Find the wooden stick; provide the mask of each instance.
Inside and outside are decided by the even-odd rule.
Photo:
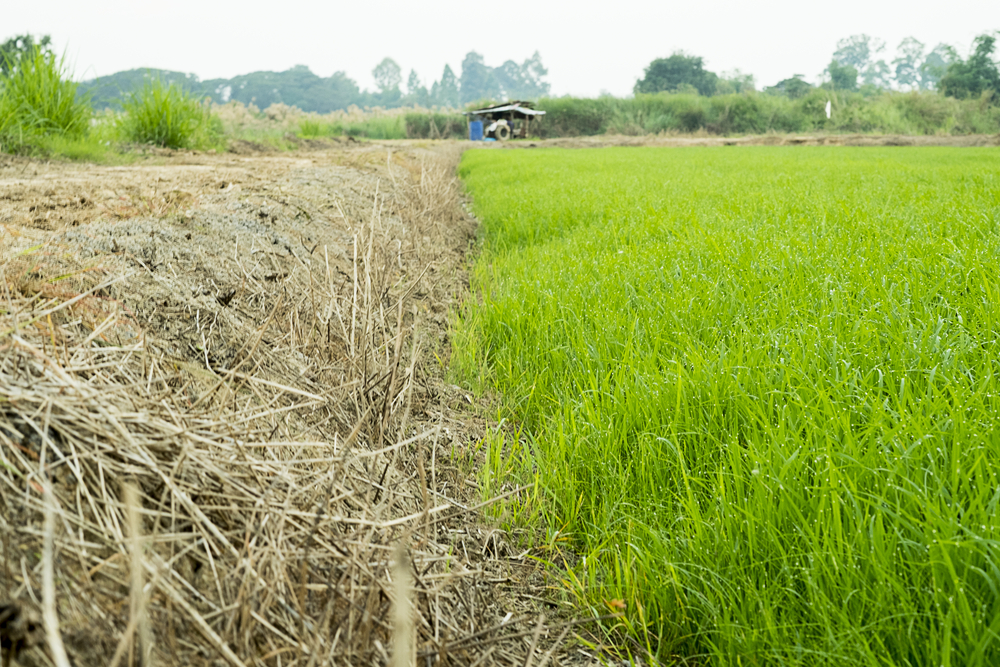
[[[410,562],[405,546],[402,541],[397,544],[393,565],[393,571],[395,598],[393,605],[394,632],[392,638],[392,667],[412,667],[415,663],[415,649],[411,593],[413,588],[410,570]]]
[[[70,667],[70,663],[63,644],[59,627],[59,621],[55,601],[54,566],[54,540],[56,504],[49,484],[46,480],[44,484],[45,508],[43,554],[43,602],[42,609],[48,647],[53,661],[56,667]]]

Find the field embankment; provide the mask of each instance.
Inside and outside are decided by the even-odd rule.
[[[646,136],[611,134],[592,136],[569,137],[527,141],[506,142],[500,146],[507,149],[564,148],[649,147],[710,147],[733,146],[839,146],[862,147],[914,146],[929,147],[983,147],[1000,146],[1000,135],[943,135],[923,136],[871,134],[773,134],[726,137],[711,135],[704,131],[688,134],[669,134]]]
[[[442,378],[449,354],[447,312],[466,286],[465,257],[475,225],[460,207],[454,147],[394,149],[368,145],[319,152],[240,157],[166,153],[121,168],[0,158],[0,511],[2,600],[18,611],[0,627],[3,642],[42,639],[11,634],[27,628],[37,600],[53,599],[64,643],[74,664],[315,665],[385,664],[399,652],[422,665],[523,664],[551,651],[567,665],[589,661],[566,641],[576,633],[560,614],[537,612],[544,581],[529,557],[511,551],[503,534],[482,521],[474,469],[475,447],[487,426],[464,409],[469,398]],[[19,665],[50,664],[35,648],[22,653]]]
[[[661,656],[722,665],[995,664],[1000,660],[1000,515],[998,511],[1000,310],[996,285],[1000,284],[1000,156],[993,149],[763,148],[641,148],[568,151],[469,151],[460,168],[484,230],[485,249],[472,278],[478,301],[468,305],[459,324],[461,365],[474,382],[500,390],[519,433],[495,433],[486,484],[515,478],[538,483],[538,493],[506,508],[519,522],[541,521],[549,544],[570,543],[583,557],[570,580],[584,603],[599,611],[625,603],[628,618],[615,627]]]

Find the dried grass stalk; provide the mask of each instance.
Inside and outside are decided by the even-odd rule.
[[[489,592],[497,569],[476,539],[476,509],[457,493],[460,471],[443,463],[437,444],[444,416],[418,423],[410,410],[423,363],[418,357],[415,296],[432,260],[414,267],[416,251],[404,263],[401,247],[438,246],[442,225],[453,224],[462,216],[454,172],[429,160],[407,162],[403,171],[395,155],[386,169],[396,172],[373,194],[369,216],[354,227],[349,270],[335,281],[327,250],[274,257],[256,249],[272,247],[269,240],[237,243],[231,262],[240,291],[215,312],[192,307],[175,318],[197,335],[200,349],[169,351],[172,343],[103,296],[110,289],[139,289],[138,284],[172,284],[168,273],[108,263],[100,283],[75,295],[47,297],[24,287],[23,255],[0,259],[0,513],[4,518],[4,572],[14,573],[13,599],[35,594],[40,566],[50,649],[56,664],[66,664],[58,639],[60,627],[77,665],[106,664],[108,657],[135,664],[326,665],[387,664],[416,664],[461,665],[489,659],[492,664],[520,665],[547,646],[548,632],[496,621],[508,613]],[[32,560],[42,536],[45,544],[42,564]],[[297,208],[320,217],[304,200]],[[254,265],[271,266],[263,279]]]
[[[54,567],[54,542],[56,505],[50,488],[46,482],[43,491],[45,503],[44,535],[42,561],[43,579],[42,583],[43,599],[42,614],[44,622],[47,646],[52,660],[56,667],[71,667],[60,633],[60,623],[56,608],[56,601]]]
[[[415,663],[415,646],[413,640],[413,613],[411,597],[413,585],[410,570],[410,561],[404,545],[400,542],[396,547],[393,565],[394,592],[393,617],[394,621],[392,667],[413,667]]]

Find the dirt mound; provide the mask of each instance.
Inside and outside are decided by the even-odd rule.
[[[77,664],[145,664],[144,654],[169,664],[385,664],[396,651],[427,664],[522,664],[554,657],[562,663],[590,661],[588,652],[566,648],[575,626],[567,620],[545,623],[537,616],[538,570],[482,522],[466,454],[485,429],[485,422],[459,407],[467,399],[442,378],[447,357],[447,313],[466,287],[465,259],[475,224],[462,210],[454,170],[458,148],[430,150],[360,145],[307,153],[243,156],[167,155],[130,167],[92,167],[10,159],[0,165],[0,245],[4,311],[0,316],[0,494],[4,598],[26,601],[54,597],[71,659]],[[49,567],[59,585],[48,591],[43,583]],[[19,658],[24,665],[43,660],[30,651]]]

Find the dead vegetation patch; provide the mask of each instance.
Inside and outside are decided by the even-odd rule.
[[[347,665],[572,664],[593,661],[593,653],[573,640],[582,626],[560,613],[539,616],[538,571],[482,521],[479,500],[461,464],[485,422],[449,407],[457,391],[443,381],[448,311],[465,288],[464,259],[475,225],[462,211],[454,174],[455,152],[364,147],[280,157],[203,156],[157,165],[116,168],[20,163],[0,166],[0,526],[1,598],[27,611],[55,600],[63,642],[73,664]],[[19,643],[20,664],[46,664],[58,656],[50,642],[45,652]],[[40,201],[54,202],[45,226],[33,223]],[[14,631],[0,625],[5,652],[14,653]]]

